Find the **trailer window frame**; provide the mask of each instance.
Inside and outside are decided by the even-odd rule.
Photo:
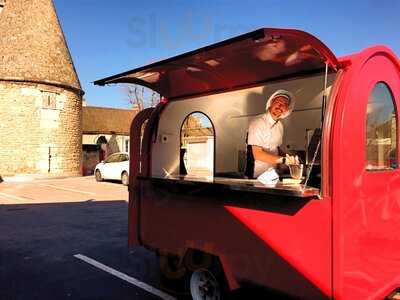
[[[216,133],[215,126],[212,120],[209,115],[203,112],[198,110],[194,110],[186,115],[181,124],[179,134],[179,141],[180,143],[179,148],[181,151],[182,147],[182,138],[183,128],[186,120],[192,115],[197,114],[201,114],[207,118],[211,125],[211,126],[213,133],[213,157],[212,176],[214,177],[216,173],[215,171],[216,163],[215,165],[216,159]],[[179,164],[183,163],[183,159],[182,161],[180,160]],[[182,166],[179,167],[179,168],[181,172]],[[185,174],[180,174],[183,175]]]
[[[369,95],[367,104],[366,115],[366,127],[365,132],[366,136],[365,145],[365,167],[366,171],[371,172],[389,171],[399,169],[398,156],[398,115],[396,103],[394,95],[388,83],[384,81],[377,81],[374,85]],[[379,87],[382,86],[386,94],[380,94],[381,99],[375,100],[374,95]],[[390,112],[387,108],[393,108],[392,110],[391,117],[384,119],[385,121],[378,125],[378,119],[382,119],[382,115]],[[384,146],[386,145],[388,139],[390,139],[390,150],[382,154]],[[376,160],[371,164],[371,160],[370,158],[374,150],[377,151],[378,158],[371,157]],[[388,137],[383,136],[379,137],[385,129]],[[380,103],[382,107],[376,108],[372,108],[375,102],[375,106]],[[391,126],[388,134],[388,128],[384,128],[385,124],[390,122],[387,126]],[[370,137],[373,133],[376,137]],[[372,109],[376,110],[371,112]]]

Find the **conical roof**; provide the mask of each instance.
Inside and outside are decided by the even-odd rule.
[[[11,80],[41,82],[60,85],[80,90],[81,88],[61,27],[58,20],[52,0],[7,0],[0,14],[0,80]]]

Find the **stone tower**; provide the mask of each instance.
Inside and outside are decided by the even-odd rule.
[[[62,31],[55,10],[52,0],[0,0],[0,146],[0,175],[4,176],[19,174],[47,174],[51,176],[67,176],[80,174],[82,151],[82,97],[83,93]]]

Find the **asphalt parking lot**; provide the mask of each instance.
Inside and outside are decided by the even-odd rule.
[[[119,183],[105,182],[98,183],[91,177],[84,177],[12,183],[4,182],[0,185],[0,300],[22,299],[160,299],[160,297],[134,285],[80,259],[84,257],[92,259],[139,281],[156,287],[158,283],[157,260],[153,254],[141,248],[129,251],[127,244],[127,202],[128,196],[127,187]]]

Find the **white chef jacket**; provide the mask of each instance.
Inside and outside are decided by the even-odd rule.
[[[268,152],[273,154],[278,155],[278,146],[282,145],[283,131],[283,126],[280,121],[276,122],[272,117],[269,112],[268,112],[254,119],[250,124],[248,132],[248,145],[253,145],[262,147],[262,149]],[[254,169],[254,176],[255,178],[267,170],[272,167],[276,168],[276,164],[273,164],[255,160]]]

